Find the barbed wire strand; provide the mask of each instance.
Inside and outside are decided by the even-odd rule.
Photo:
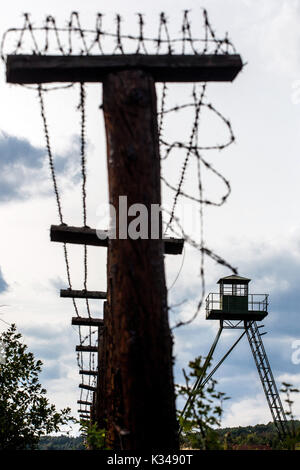
[[[61,201],[59,193],[52,151],[50,143],[50,138],[44,103],[42,86],[38,85],[38,93],[42,120],[43,124],[46,146],[53,185],[58,211],[60,223],[64,224]],[[85,189],[86,182],[85,153],[85,97],[83,88],[81,86],[81,108],[81,161],[83,180],[82,192],[83,196],[83,213],[84,223],[86,226],[86,203],[85,198],[86,194]],[[69,289],[72,290],[72,286],[68,253],[66,244],[64,242],[63,249],[65,262]],[[89,343],[91,346],[91,327],[88,327],[90,331],[86,338],[82,338],[81,326],[78,327],[79,342],[80,346],[84,343],[88,337]],[[84,287],[87,291],[87,256],[86,247],[85,245],[84,260]],[[81,352],[77,354],[77,362],[80,370],[84,368],[83,353]],[[77,304],[74,298],[72,298],[73,305],[77,318],[79,315]],[[90,317],[90,311],[88,303],[88,299],[86,299],[88,313]],[[91,370],[91,353],[89,353],[89,364]],[[81,383],[84,384],[84,378],[81,374]],[[89,375],[89,385],[91,378]],[[81,398],[83,392],[81,388]]]
[[[40,27],[34,26],[28,13],[24,14],[23,26],[19,28],[10,28],[2,35],[1,50],[1,57],[5,62],[7,54],[5,50],[6,39],[12,35],[18,35],[16,45],[9,54],[18,54],[24,44],[25,38],[29,40],[28,53],[35,54],[53,53],[49,46],[50,42],[50,34],[54,33],[55,43],[54,53],[58,51],[61,55],[82,54],[91,55],[96,47],[99,54],[110,53],[139,53],[143,50],[145,54],[150,53],[160,54],[163,45],[167,45],[167,54],[176,53],[175,46],[181,45],[181,53],[185,54],[187,42],[190,44],[191,50],[194,54],[220,54],[236,53],[234,46],[228,38],[227,31],[224,38],[218,39],[209,22],[207,12],[202,9],[204,37],[198,38],[192,36],[190,14],[189,10],[184,10],[181,28],[181,37],[170,38],[167,16],[162,12],[159,17],[158,36],[153,38],[144,36],[144,22],[143,15],[138,12],[138,30],[136,35],[121,33],[121,15],[116,15],[116,32],[103,30],[103,14],[99,12],[96,16],[95,28],[91,29],[82,29],[79,13],[75,11],[70,14],[70,18],[65,27],[58,27],[55,18],[50,15],[46,17],[44,25]],[[116,43],[112,50],[104,51],[102,39],[106,37],[114,39]],[[132,48],[128,51],[124,49],[123,41],[129,41]],[[66,35],[67,48],[63,46],[63,42],[60,37],[62,33]],[[39,42],[43,45],[39,46],[35,34],[44,34],[43,40],[39,35]],[[153,52],[146,47],[146,43],[153,46]],[[201,46],[198,50],[196,45]]]

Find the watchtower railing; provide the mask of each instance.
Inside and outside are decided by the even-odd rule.
[[[267,312],[268,306],[268,294],[249,294],[244,297],[248,297],[248,311],[256,311]],[[223,310],[222,300],[223,296],[219,293],[210,293],[206,299],[206,311],[217,310]]]

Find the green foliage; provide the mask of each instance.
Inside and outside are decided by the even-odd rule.
[[[59,431],[61,426],[74,421],[70,416],[70,408],[57,411],[54,405],[50,404],[46,396],[46,390],[40,385],[38,377],[43,363],[39,360],[35,360],[34,356],[21,341],[21,334],[17,333],[16,326],[12,325],[8,330],[0,335],[0,340],[5,349],[4,360],[0,367],[0,450],[12,449],[16,450],[37,448],[40,436],[46,434]]]
[[[85,450],[86,448],[84,444],[83,438],[81,436],[77,437],[73,437],[62,435],[58,436],[44,436],[40,438],[38,446],[38,450]]]
[[[193,385],[198,378],[202,377],[205,371],[202,362],[202,358],[200,355],[188,364],[191,370],[189,374],[183,371],[185,379],[185,385],[176,385],[177,396],[182,396],[185,400],[189,400],[189,404],[183,416],[178,410],[178,416],[179,422],[182,432],[182,445],[189,443],[193,448],[210,450],[221,449],[222,447],[218,434],[214,428],[220,426],[223,412],[223,402],[229,398],[224,393],[216,391],[216,381],[211,379],[205,387],[199,387],[193,390]]]
[[[205,374],[201,356],[188,364],[191,370],[188,376],[184,370],[185,381],[185,385],[176,385],[177,396],[181,396],[190,402],[183,417],[179,411],[178,416],[181,432],[181,446],[199,449],[216,450],[220,449],[229,450],[249,449],[258,450],[291,450],[300,449],[300,422],[294,419],[293,406],[292,394],[299,394],[299,390],[292,385],[284,382],[282,384],[283,388],[279,391],[286,394],[285,403],[289,406],[285,415],[289,418],[291,434],[281,441],[274,423],[262,424],[251,426],[221,429],[220,427],[223,410],[223,402],[228,399],[224,393],[218,392],[215,389],[217,382],[211,379],[205,388],[197,387],[199,388],[193,391],[193,385],[197,379],[202,380]]]
[[[224,449],[228,450],[251,449],[280,449],[280,443],[277,431],[273,422],[266,424],[260,424],[253,426],[227,428],[219,429],[218,432],[221,442],[223,441]]]
[[[106,431],[105,429],[98,429],[97,423],[92,423],[87,420],[81,420],[80,422],[82,434],[85,436],[86,448],[93,450],[108,450],[105,443]]]
[[[297,444],[300,440],[300,428],[296,428],[295,419],[293,412],[293,406],[294,402],[292,399],[291,395],[295,393],[299,393],[299,389],[295,388],[292,384],[282,382],[282,388],[279,390],[286,395],[285,402],[288,406],[288,408],[285,412],[286,416],[290,419],[290,436],[287,436],[283,443],[284,446],[289,450],[295,450]]]

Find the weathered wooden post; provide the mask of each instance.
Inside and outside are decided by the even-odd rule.
[[[161,232],[159,239],[151,239],[151,209],[153,204],[161,205],[160,188],[160,164],[157,121],[155,83],[152,76],[140,70],[126,70],[121,72],[108,74],[103,83],[103,105],[107,138],[107,149],[110,203],[116,209],[117,219],[117,233],[122,232],[125,239],[110,239],[109,244],[108,285],[108,308],[113,318],[112,330],[108,334],[113,335],[116,350],[111,360],[115,372],[111,384],[116,391],[115,396],[118,401],[118,416],[110,416],[109,429],[114,436],[113,441],[119,440],[123,447],[133,449],[140,448],[148,442],[155,447],[175,448],[177,439],[172,368],[172,345],[168,322],[167,299],[164,270],[163,243]],[[149,216],[147,219],[149,239],[131,240],[126,226],[121,227],[119,204],[119,195],[126,195],[128,207],[141,203],[147,208]]]
[[[108,246],[108,262],[107,317],[104,329],[104,344],[106,348],[105,396],[104,401],[108,426],[108,439],[113,448],[132,449],[174,449],[178,448],[172,368],[172,342],[168,322],[168,318],[163,255],[168,247],[177,245],[163,241],[161,236],[157,239],[136,239],[117,237],[108,241],[98,240],[91,228],[79,229],[62,226],[51,229],[51,239],[55,241]],[[127,196],[128,207],[136,203],[145,205],[149,212],[152,204],[160,204],[160,165],[156,116],[155,81],[187,82],[204,81],[232,81],[243,66],[239,55],[162,55],[122,54],[97,56],[9,56],[7,62],[7,80],[12,83],[77,82],[103,82],[104,111],[107,141],[107,153],[109,184],[109,198],[119,216],[119,196]],[[149,232],[151,232],[151,222],[149,218]],[[125,229],[117,222],[117,228]]]

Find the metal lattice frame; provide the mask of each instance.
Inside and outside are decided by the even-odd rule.
[[[212,377],[220,366],[246,333],[254,359],[273,420],[275,426],[280,438],[281,439],[290,434],[290,430],[273,374],[271,368],[263,343],[261,336],[266,333],[260,333],[259,329],[262,325],[259,327],[255,321],[238,321],[220,320],[220,328],[209,352],[204,367],[203,374],[196,381],[193,387],[193,392],[204,387]],[[206,371],[221,335],[223,329],[245,330],[213,369],[206,375]],[[185,415],[192,405],[195,394],[193,394],[192,398],[188,399],[181,413],[182,418]]]
[[[289,434],[290,432],[287,420],[280,397],[266,352],[263,343],[259,329],[255,321],[249,323],[245,322],[245,328],[250,346],[255,362],[263,388],[275,425],[280,437],[282,437]]]

